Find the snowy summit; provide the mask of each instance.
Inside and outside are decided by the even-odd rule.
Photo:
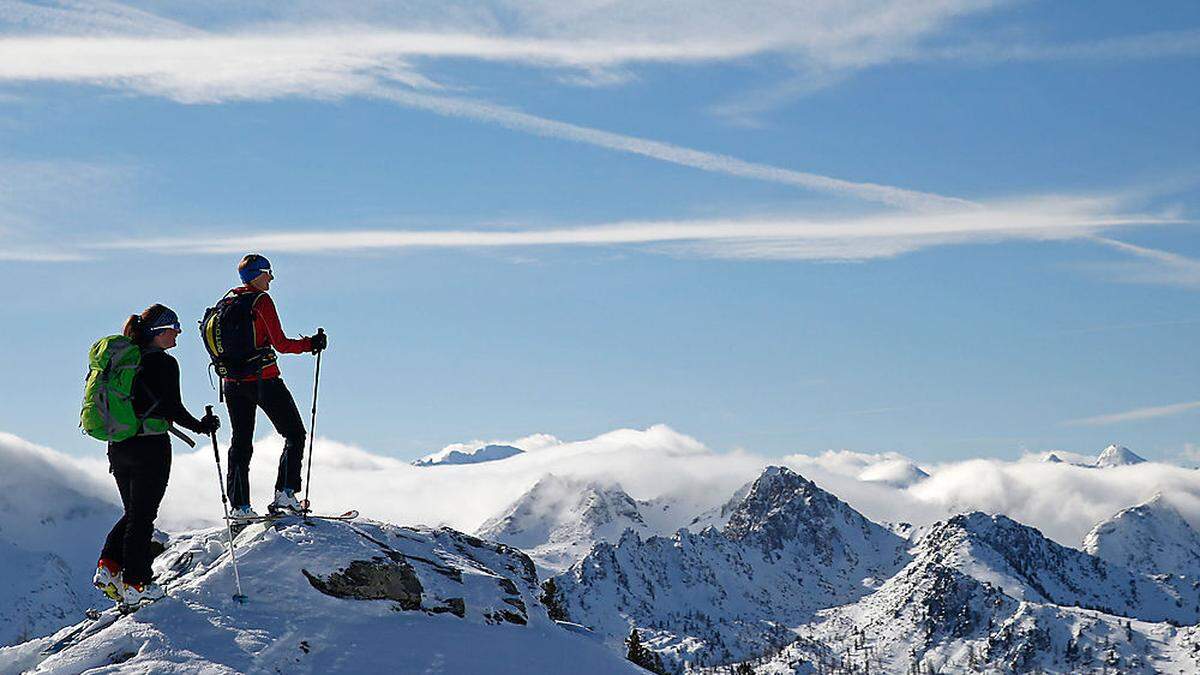
[[[1099,455],[1095,463],[1096,467],[1103,468],[1139,464],[1147,461],[1126,447],[1113,444],[1106,447]]]
[[[450,446],[436,453],[428,455],[413,462],[413,466],[424,467],[443,465],[456,465],[471,464],[501,460],[525,453],[522,449],[508,445],[489,444],[480,447],[470,448],[460,445]]]

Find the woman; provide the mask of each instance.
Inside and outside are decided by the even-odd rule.
[[[133,408],[142,423],[142,432],[126,440],[108,443],[110,470],[116,481],[125,511],[107,536],[97,567],[93,583],[113,600],[132,605],[160,599],[165,593],[152,579],[150,548],[154,522],[167,485],[172,458],[170,440],[166,429],[170,423],[176,423],[198,434],[208,434],[219,428],[219,420],[211,414],[198,421],[181,403],[178,363],[165,351],[175,347],[180,330],[179,318],[171,309],[156,303],[138,315],[131,315],[124,326],[124,334],[142,349],[141,363],[133,390]]]

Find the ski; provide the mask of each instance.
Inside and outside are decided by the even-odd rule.
[[[123,617],[136,611],[140,606],[134,606],[121,604],[105,610],[99,610],[91,608],[85,611],[86,620],[78,625],[65,635],[48,646],[41,651],[41,656],[50,656],[82,642],[107,628]]]
[[[348,521],[356,518],[360,515],[358,510],[350,510],[338,515],[313,514],[309,513],[285,513],[261,515],[249,518],[241,518],[229,517],[230,522],[235,525],[268,522],[289,518],[301,518],[305,520],[317,519],[326,520]]]

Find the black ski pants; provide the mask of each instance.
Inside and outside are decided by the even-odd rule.
[[[108,451],[111,472],[115,478],[124,508],[124,513],[111,530],[106,539],[101,556],[122,566],[124,583],[144,584],[152,580],[151,561],[151,543],[155,519],[167,486],[172,458],[170,441],[166,434],[133,437],[124,441],[109,444]]]
[[[253,437],[258,407],[264,411],[276,430],[284,439],[284,447],[280,458],[275,490],[290,489],[298,492],[301,488],[301,471],[306,431],[293,397],[280,377],[247,382],[225,381],[224,396],[228,411],[232,437],[228,456],[227,489],[232,507],[250,506],[249,466],[253,450]]]

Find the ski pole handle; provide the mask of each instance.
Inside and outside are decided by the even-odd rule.
[[[316,334],[320,336],[324,337],[324,331],[323,327],[318,327],[317,332]],[[314,349],[313,352],[315,354],[319,354],[323,349],[318,350]]]
[[[210,417],[213,416],[213,405],[206,405],[205,407],[206,417]],[[214,451],[216,446],[216,432],[214,429],[209,435],[213,439],[214,447]]]

